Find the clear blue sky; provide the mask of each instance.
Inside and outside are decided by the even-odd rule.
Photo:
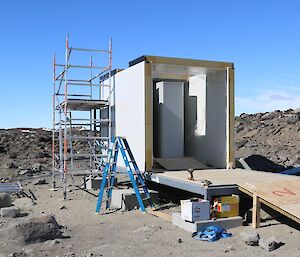
[[[73,47],[103,47],[110,36],[114,39],[113,67],[126,68],[129,61],[143,54],[226,61],[234,61],[236,69],[236,114],[281,109],[300,107],[300,14],[300,1],[252,0],[239,1],[227,0],[196,1],[120,0],[109,1],[75,0],[70,1],[54,0],[19,0],[1,1],[0,30],[0,83],[1,87],[0,116],[0,128],[17,127],[51,127],[52,54],[55,50],[62,57],[64,53],[64,37],[69,33]]]

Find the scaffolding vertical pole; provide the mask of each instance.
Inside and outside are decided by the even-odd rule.
[[[59,108],[59,159],[60,157],[59,164],[59,170],[61,177],[62,178],[63,178],[63,174],[64,170],[63,167],[64,163],[63,146],[63,141],[62,124],[62,110],[63,109]]]
[[[69,144],[70,150],[71,166],[71,170],[74,170],[74,164],[73,149],[72,131],[72,115],[70,111],[69,118],[69,125],[70,133],[69,131],[70,135]]]
[[[112,103],[111,98],[112,91],[111,82],[111,76],[112,58],[112,40],[110,37],[109,44],[109,71],[108,69],[109,76],[109,86],[108,105],[108,139],[109,137],[107,144],[107,150],[109,146],[111,141],[111,132],[112,122],[111,117],[112,119],[111,111],[112,113],[111,106]]]
[[[90,57],[90,98],[92,101],[92,94],[93,88],[92,90],[92,85],[93,81],[92,83],[93,73],[92,69],[93,63],[93,59],[91,55]],[[90,132],[89,132],[92,136],[93,132],[93,112],[91,109],[89,114],[90,118],[90,122],[89,120],[90,128]],[[90,157],[90,168],[92,169],[94,168],[93,161],[93,157],[95,162],[95,157],[91,156]],[[90,147],[94,147],[95,143],[94,145],[95,140],[94,138],[93,143],[94,144],[90,144]],[[95,134],[94,135],[95,137]]]
[[[56,163],[55,160],[55,129],[56,125],[55,124],[56,120],[55,115],[56,114],[55,107],[56,104],[55,103],[56,85],[56,81],[55,80],[56,76],[55,63],[56,62],[55,57],[55,53],[53,53],[53,92],[52,99],[53,117],[53,121],[52,140],[52,181],[53,189],[56,187],[55,176]]]
[[[68,75],[67,77],[68,69],[68,60],[69,60],[68,56],[69,52],[68,41],[68,35],[66,38],[66,44],[65,63],[65,70],[64,74],[65,82],[64,94],[65,98],[64,99],[64,164],[63,187],[64,187],[63,190],[64,199],[66,199],[67,190],[66,186],[67,187],[66,183],[67,183],[66,179],[67,167],[67,158],[68,160],[67,154],[68,144],[67,139],[68,141],[67,135],[68,137],[67,128],[67,120],[68,122],[67,116],[68,112],[67,108],[68,100]]]

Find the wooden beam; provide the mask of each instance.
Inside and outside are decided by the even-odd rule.
[[[277,206],[262,198],[260,198],[259,201],[263,204],[280,213],[288,218],[289,218],[300,224],[300,218],[288,212]],[[253,197],[254,193],[253,193],[246,189],[240,186],[239,185],[239,190],[244,193],[252,197]]]
[[[163,219],[171,223],[172,223],[172,216],[169,214],[165,213],[161,211],[146,210],[148,211],[146,212],[152,215]]]
[[[260,227],[260,215],[261,203],[259,197],[255,194],[253,194],[253,203],[252,220],[252,227],[255,228],[255,229]]]
[[[144,70],[145,74],[144,76],[145,78],[145,132],[145,170],[148,171],[152,169],[153,163],[153,102],[152,104],[153,98],[153,90],[152,71],[152,67],[151,63],[149,63],[145,62]]]
[[[227,113],[226,134],[226,146],[227,150],[226,163],[227,169],[230,169],[235,167],[234,146],[234,121],[235,117],[234,102],[234,69],[230,67],[227,67]]]
[[[229,67],[233,68],[233,63],[229,62],[208,61],[206,60],[198,60],[182,58],[159,57],[157,57],[159,56],[145,56],[145,59],[150,62],[154,63],[163,64],[168,64],[184,66],[188,66],[203,67],[219,69],[225,69]]]

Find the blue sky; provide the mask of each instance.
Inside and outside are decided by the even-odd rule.
[[[143,54],[226,61],[235,62],[236,115],[245,112],[250,113],[300,107],[300,26],[300,1],[252,0],[240,1],[236,0],[186,1],[131,0],[98,1],[86,0],[58,1],[11,0],[1,1],[0,30],[0,79],[1,95],[0,108],[1,112],[0,128],[17,127],[51,127],[52,55],[54,51],[60,56],[64,56],[64,41],[66,34],[70,33],[71,45],[75,47],[102,48],[106,46],[109,37],[113,37],[113,67],[126,68],[129,61]]]

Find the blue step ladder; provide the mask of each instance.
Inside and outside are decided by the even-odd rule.
[[[142,212],[147,212],[143,201],[147,201],[152,208],[154,205],[149,192],[147,188],[144,180],[135,160],[128,143],[125,137],[117,137],[113,137],[111,141],[110,146],[108,150],[108,154],[107,161],[104,168],[102,176],[102,181],[100,187],[100,191],[98,197],[96,208],[96,213],[100,214],[99,213],[101,209],[102,201],[105,189],[107,194],[106,209],[110,208],[112,193],[113,188],[115,179],[117,162],[119,152],[121,152],[126,168],[128,174],[135,192],[136,197],[139,205]],[[141,193],[146,197],[142,198]],[[108,186],[106,187],[106,183]]]

